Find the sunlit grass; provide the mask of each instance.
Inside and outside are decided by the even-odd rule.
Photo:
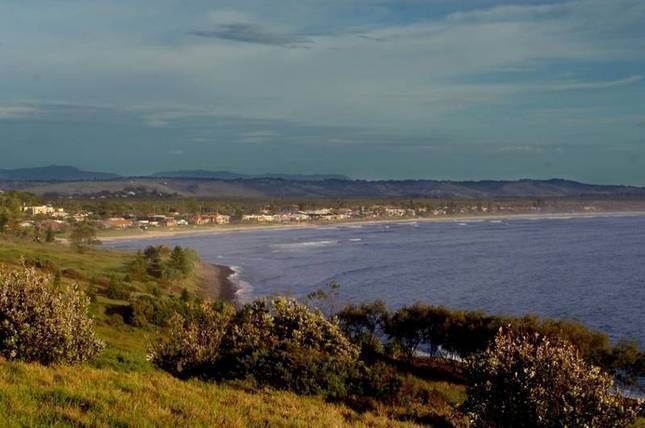
[[[94,426],[224,426],[229,427],[262,426],[325,426],[334,427],[347,425],[362,426],[411,426],[371,414],[359,414],[344,406],[329,404],[316,397],[302,397],[290,393],[267,390],[258,391],[247,389],[240,385],[206,383],[198,380],[182,381],[161,372],[126,372],[82,366],[76,367],[45,367],[35,364],[0,362],[0,421],[9,426],[59,425]]]

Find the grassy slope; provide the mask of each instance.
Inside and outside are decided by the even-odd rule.
[[[393,426],[394,422],[370,415],[360,415],[342,406],[333,405],[312,397],[301,397],[285,392],[248,390],[233,384],[211,384],[198,381],[181,381],[161,372],[148,373],[134,372],[126,373],[108,369],[101,370],[85,366],[48,368],[34,364],[0,362],[0,419],[10,426],[41,425],[138,426],[273,426],[278,425],[301,426],[340,426],[345,424],[379,426]]]
[[[32,243],[21,239],[0,237],[0,262],[4,262],[14,264],[19,262],[21,258],[30,259],[28,258],[44,257],[56,264],[59,269],[73,269],[87,278],[106,276],[112,273],[124,273],[126,263],[131,259],[131,255],[122,252],[93,249],[87,250],[81,254],[66,246],[54,244],[44,244]]]
[[[95,362],[79,366],[45,367],[35,364],[0,361],[0,420],[3,426],[78,425],[101,426],[213,426],[286,425],[291,426],[322,425],[331,426],[352,425],[391,426],[404,424],[369,414],[359,414],[344,406],[330,404],[317,397],[302,397],[285,392],[262,390],[258,391],[232,384],[217,384],[198,381],[180,381],[152,367],[145,357],[147,344],[157,334],[154,329],[135,328],[125,325],[114,326],[109,323],[103,313],[106,305],[126,303],[111,300],[99,295],[92,307],[97,319],[96,332],[107,343],[107,348]],[[121,251],[89,250],[81,254],[68,247],[55,244],[38,244],[20,240],[0,237],[0,263],[14,264],[25,258],[45,257],[59,269],[72,269],[81,275],[80,285],[85,288],[94,287],[103,279],[114,273],[125,274],[125,266],[132,256]],[[174,289],[184,287],[197,288],[195,278],[190,278]]]

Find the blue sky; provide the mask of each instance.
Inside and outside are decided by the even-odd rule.
[[[365,178],[503,179],[561,177],[599,183],[645,184],[645,0],[506,1],[492,0],[293,0],[179,1],[5,0],[0,3],[0,169],[51,164],[70,164],[89,169],[134,174],[177,169],[221,169],[247,173],[338,173]]]

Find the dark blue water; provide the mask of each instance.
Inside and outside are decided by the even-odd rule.
[[[249,231],[117,243],[111,246],[122,248],[138,248],[152,244],[180,245],[196,249],[204,260],[239,267],[242,300],[264,295],[285,294],[301,297],[335,279],[341,284],[341,299],[356,302],[383,299],[391,308],[419,301],[466,309],[482,309],[499,314],[518,314],[535,313],[551,317],[578,320],[591,327],[607,331],[613,339],[628,337],[645,344],[645,217],[597,217],[593,218],[519,219],[499,221],[431,222],[312,228],[308,229]]]

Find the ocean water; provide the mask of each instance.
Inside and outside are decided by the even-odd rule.
[[[340,299],[346,302],[358,302],[382,299],[392,308],[418,301],[465,309],[481,309],[498,314],[520,314],[533,313],[557,318],[578,320],[591,327],[607,331],[613,339],[625,337],[637,340],[642,348],[645,343],[645,216],[574,218],[563,217],[551,218],[433,222],[407,222],[371,225],[349,225],[286,230],[262,230],[118,242],[110,246],[129,249],[142,248],[151,244],[179,245],[196,249],[205,261],[233,266],[238,273],[234,277],[240,287],[238,298],[243,301],[264,295],[286,294],[300,298],[334,280],[341,284]]]

